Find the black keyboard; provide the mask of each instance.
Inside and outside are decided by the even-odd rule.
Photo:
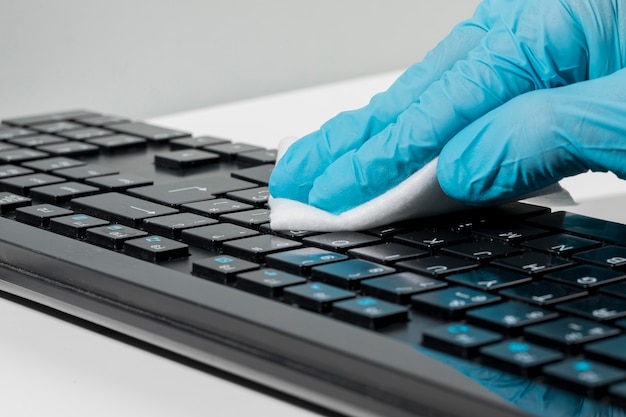
[[[268,183],[276,151],[214,137],[195,137],[189,133],[119,117],[80,110],[3,120],[0,130],[0,288],[4,297],[70,316],[170,353],[188,363],[218,368],[305,404],[326,415],[375,416],[626,416],[626,225],[518,202],[355,232],[280,231],[269,228]]]

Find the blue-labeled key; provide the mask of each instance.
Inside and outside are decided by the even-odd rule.
[[[128,240],[124,242],[123,250],[127,255],[152,262],[160,262],[189,256],[189,250],[188,245],[175,240],[155,235]]]
[[[482,358],[482,362],[497,369],[521,375],[527,377],[532,377],[540,374],[541,367],[562,359],[564,355],[558,351],[542,347],[528,342],[516,340],[507,340],[491,345],[485,346],[480,349],[480,354]]]
[[[304,284],[289,287],[284,290],[284,301],[294,304],[306,309],[322,312],[330,311],[332,308],[332,303],[350,298],[354,298],[357,295],[353,292],[341,289],[331,285],[317,282]]]
[[[470,358],[477,355],[481,347],[501,340],[502,336],[497,333],[490,331],[468,324],[457,322],[454,322],[444,325],[432,327],[424,330],[423,335],[422,344],[427,347],[465,358]]]
[[[378,328],[386,326],[396,322],[400,322],[408,320],[408,309],[403,306],[381,300],[371,297],[361,297],[356,299],[352,299],[334,303],[333,308],[333,317],[361,326],[371,328]]]
[[[372,278],[388,274],[394,273],[395,269],[390,267],[359,259],[353,259],[345,261],[323,265],[312,268],[311,274],[314,279],[318,279],[327,283],[351,290],[356,290],[359,286],[360,281],[368,278]]]
[[[222,283],[226,283],[234,280],[237,274],[254,270],[259,268],[258,264],[247,261],[228,255],[220,255],[202,259],[192,263],[192,270],[193,273],[213,281]]]
[[[236,282],[239,289],[268,297],[276,297],[282,295],[284,288],[288,286],[305,283],[306,279],[296,275],[273,269],[262,269],[239,274],[237,275]]]
[[[308,275],[314,266],[340,261],[348,259],[348,256],[334,252],[319,248],[307,247],[268,255],[265,260],[268,266],[273,267],[301,275]]]
[[[543,367],[543,371],[547,381],[562,388],[569,390],[582,395],[598,398],[606,394],[608,387],[612,384],[626,380],[626,370],[607,365],[589,359],[572,358]]]

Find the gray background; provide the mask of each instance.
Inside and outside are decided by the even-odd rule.
[[[143,118],[385,71],[402,69],[418,60],[459,21],[472,15],[478,0],[143,0],[0,0],[0,118],[79,107],[138,118]]]

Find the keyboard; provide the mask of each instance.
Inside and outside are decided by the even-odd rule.
[[[0,129],[0,291],[4,297],[62,314],[185,359],[185,363],[218,368],[311,407],[322,414],[337,416],[626,416],[626,225],[520,202],[392,224],[358,232],[273,231],[269,225],[268,181],[276,156],[276,151],[217,137],[202,136],[117,116],[82,110],[3,119]]]

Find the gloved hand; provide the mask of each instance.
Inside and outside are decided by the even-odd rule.
[[[368,105],[358,110],[341,113],[291,146],[274,169],[269,185],[272,196],[294,199],[337,214],[359,205],[391,189],[439,155],[438,176],[442,189],[452,197],[468,204],[489,204],[518,197],[589,169],[600,171],[610,170],[626,179],[626,69],[626,9],[621,0],[484,0],[472,18],[460,24],[419,63],[411,67],[385,92],[374,96]]]

